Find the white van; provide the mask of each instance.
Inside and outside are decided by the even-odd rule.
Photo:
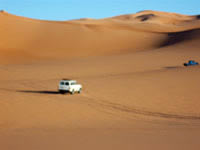
[[[74,94],[76,92],[81,93],[82,87],[82,85],[81,84],[77,84],[76,80],[75,80],[64,79],[60,81],[59,85],[59,89],[58,89],[60,93],[64,94],[68,92],[72,94]]]

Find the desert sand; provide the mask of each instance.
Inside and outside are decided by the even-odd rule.
[[[131,150],[135,149],[142,150],[161,150],[199,150],[200,126],[200,66],[184,67],[183,63],[189,60],[200,61],[200,17],[171,13],[151,11],[144,11],[133,14],[101,19],[85,19],[65,21],[49,21],[33,19],[17,16],[1,10],[0,15],[0,129],[0,149],[5,150],[64,150],[68,149],[73,150],[81,149],[94,150]],[[68,94],[62,95],[57,92],[58,84],[61,78],[68,78],[75,79],[83,85],[83,93],[72,95]]]

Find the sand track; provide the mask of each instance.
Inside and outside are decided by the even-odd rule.
[[[87,97],[88,100],[91,100],[91,104],[92,106],[97,105],[101,108],[106,108],[108,110],[116,110],[122,112],[130,113],[131,114],[135,115],[139,115],[155,117],[163,118],[168,119],[178,119],[191,120],[195,120],[199,121],[200,120],[200,116],[193,116],[187,115],[189,116],[178,114],[171,114],[160,112],[154,112],[146,110],[142,110],[137,108],[133,108],[128,106],[116,103],[114,103],[104,100],[98,98],[94,98],[94,96],[89,96],[84,94],[84,97]],[[116,111],[115,111],[116,115],[117,115]]]

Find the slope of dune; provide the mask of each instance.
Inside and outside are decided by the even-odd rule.
[[[70,58],[90,56],[118,54],[157,48],[165,44],[169,37],[168,34],[169,32],[193,30],[200,27],[200,21],[192,16],[178,15],[179,14],[148,11],[140,12],[133,15],[128,15],[105,19],[97,20],[85,19],[77,21],[78,20],[70,21],[48,21],[36,20],[12,15],[3,11],[0,14],[0,31],[1,35],[0,39],[1,63],[37,61],[41,59],[53,59]]]
[[[69,57],[67,58],[92,55],[116,54],[117,53],[142,50],[153,47],[157,47],[161,41],[166,37],[162,34],[146,33],[135,30],[130,31],[122,28],[120,30],[114,28],[116,23],[108,22],[110,27],[106,27],[107,21],[100,23],[92,23],[78,23],[77,21],[65,22],[53,22],[36,20],[18,17],[5,13],[0,13],[0,31],[1,35],[0,39],[1,43],[0,47],[1,53],[1,62],[7,61],[10,62],[10,61],[37,60],[41,58],[56,58]],[[144,42],[147,44],[141,46],[140,42]]]
[[[96,20],[90,19],[85,19],[66,21],[45,21],[20,17],[1,11],[0,16],[0,116],[0,147],[4,150],[46,150],[64,150],[68,149],[73,150],[81,149],[94,150],[112,150],[130,150],[134,149],[143,150],[178,150],[199,150],[200,124],[200,96],[199,92],[200,86],[200,66],[184,67],[182,63],[193,59],[200,62],[200,27],[199,16],[190,16],[172,13],[149,11],[144,11],[134,14]],[[83,93],[73,95],[67,94],[62,96],[57,90],[59,81],[63,78],[70,78],[78,80],[83,86]]]

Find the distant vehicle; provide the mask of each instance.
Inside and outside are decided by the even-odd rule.
[[[59,85],[59,89],[58,89],[61,94],[64,94],[68,92],[71,94],[72,94],[76,93],[74,92],[81,93],[82,87],[82,85],[81,84],[77,84],[76,80],[74,80],[64,79],[60,81]]]
[[[184,63],[184,66],[190,66],[199,65],[199,63],[194,61],[195,60],[189,60],[188,63]]]

